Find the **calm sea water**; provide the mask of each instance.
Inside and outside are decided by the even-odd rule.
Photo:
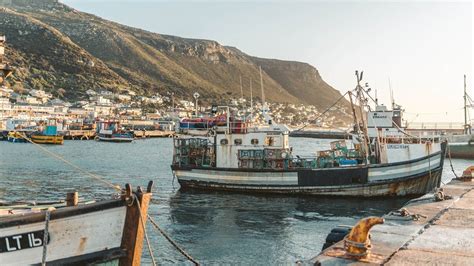
[[[409,199],[405,198],[395,198],[364,200],[313,197],[279,196],[266,196],[226,193],[215,193],[191,191],[180,192],[178,183],[173,181],[170,169],[172,150],[172,142],[170,138],[141,140],[125,144],[116,144],[91,141],[65,141],[64,146],[42,146],[58,154],[77,165],[116,184],[123,185],[128,182],[135,186],[145,186],[150,179],[155,181],[154,195],[149,212],[165,231],[202,264],[287,264],[302,259],[309,259],[320,251],[328,232],[334,227],[341,224],[353,225],[360,218],[372,215],[382,215],[401,206]],[[60,161],[52,158],[33,145],[0,142],[0,200],[32,200],[63,199],[67,191],[79,191],[81,197],[88,199],[108,199],[113,194],[112,190]],[[152,227],[148,227],[155,256],[161,264],[182,263],[186,261],[163,237],[155,233]],[[318,141],[313,139],[293,138],[290,142],[296,154],[311,155],[318,149],[329,147],[328,141]],[[474,162],[466,160],[453,160],[455,170],[459,173]],[[445,183],[453,177],[449,165],[449,161],[446,161],[443,179]],[[142,262],[146,265],[150,263],[150,258],[145,248]]]

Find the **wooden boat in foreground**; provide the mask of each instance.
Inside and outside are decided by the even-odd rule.
[[[90,265],[102,263],[112,263],[109,265],[139,265],[143,243],[144,230],[143,226],[146,221],[148,205],[151,198],[152,181],[144,192],[140,188],[132,192],[131,186],[127,184],[120,198],[85,204],[77,204],[77,193],[68,194],[67,206],[59,207],[51,207],[37,210],[24,206],[25,208],[2,206],[2,210],[7,208],[6,212],[0,212],[0,264],[5,265],[73,265]],[[143,219],[143,225],[140,218],[140,214]]]
[[[420,138],[408,135],[401,127],[402,109],[396,105],[391,111],[376,102],[376,109],[368,109],[366,118],[356,117],[355,104],[353,109],[356,131],[349,146],[345,140],[332,142],[330,150],[319,151],[317,157],[305,158],[292,154],[292,149],[289,145],[288,128],[283,125],[276,125],[269,122],[265,127],[254,127],[244,121],[228,116],[226,126],[216,127],[210,131],[207,137],[181,137],[174,140],[174,156],[171,168],[182,188],[195,188],[211,190],[221,190],[256,193],[270,193],[366,197],[418,195],[427,193],[440,185],[446,146],[446,142],[441,141],[439,136]],[[366,91],[358,84],[356,90],[349,92],[352,101],[352,93],[357,94],[359,114],[365,113],[362,109],[367,102]]]

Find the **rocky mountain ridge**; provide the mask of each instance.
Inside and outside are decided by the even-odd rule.
[[[90,14],[78,11],[55,0],[0,0],[0,34],[6,34],[9,45],[7,55],[17,70],[11,83],[12,87],[38,88],[53,92],[62,87],[66,92],[64,97],[71,99],[82,99],[87,89],[97,89],[102,88],[117,91],[131,90],[146,95],[155,93],[168,94],[172,92],[178,97],[189,98],[196,91],[200,93],[203,101],[213,102],[240,97],[240,77],[242,77],[245,97],[250,97],[249,83],[253,82],[254,95],[260,95],[260,80],[259,67],[262,67],[264,88],[267,101],[311,104],[322,110],[330,105],[342,95],[325,82],[314,67],[305,63],[260,58],[247,55],[236,48],[224,46],[215,41],[191,39],[159,34],[115,23]],[[345,109],[349,106],[345,100],[341,106]]]

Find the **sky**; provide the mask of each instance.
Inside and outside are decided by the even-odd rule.
[[[80,10],[123,24],[159,33],[183,37],[214,40],[224,45],[233,46],[252,56],[307,62],[318,69],[323,79],[342,93],[355,87],[355,70],[364,71],[364,82],[368,82],[374,93],[376,88],[380,103],[390,104],[389,80],[394,94],[395,101],[406,109],[405,118],[410,122],[463,122],[463,74],[467,75],[467,91],[474,97],[474,89],[472,85],[473,67],[473,4],[469,1],[454,2],[440,1],[399,1],[395,2],[379,1],[228,1],[136,0],[62,0],[62,2]],[[474,107],[471,111],[474,123]]]

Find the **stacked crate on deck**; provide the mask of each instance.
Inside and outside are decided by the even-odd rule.
[[[265,167],[271,169],[288,169],[289,165],[289,154],[288,150],[284,149],[265,149],[264,152],[265,163]]]
[[[206,166],[210,165],[210,154],[209,143],[208,139],[194,138],[190,140],[189,147],[189,161],[191,165],[200,166]]]
[[[175,139],[175,149],[176,151],[174,160],[175,164],[183,165],[202,166],[209,166],[213,165],[214,157],[214,150],[212,146],[207,139],[195,138],[188,139]]]
[[[239,150],[238,156],[239,158],[239,168],[254,169],[263,169],[264,167],[264,151],[262,150]]]
[[[174,142],[175,147],[174,164],[181,165],[179,166],[185,165],[189,165],[189,147],[190,149],[189,140],[191,139],[175,139]]]

